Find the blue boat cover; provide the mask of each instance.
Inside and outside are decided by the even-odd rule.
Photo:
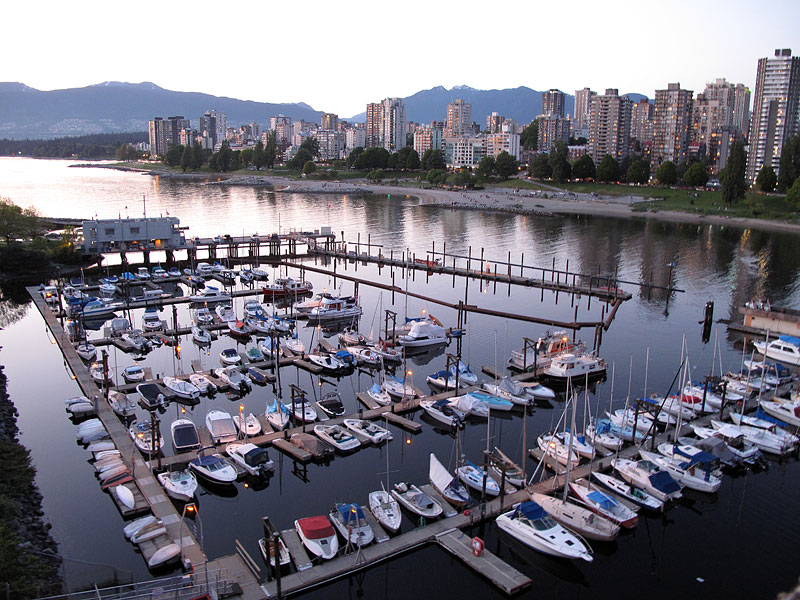
[[[450,407],[449,400],[450,399],[443,399],[436,401],[432,406],[435,408],[440,409],[446,407]]]
[[[364,514],[362,509],[359,505],[352,503],[338,503],[336,507],[343,522],[353,521],[359,519],[364,519]]]
[[[196,464],[202,466],[207,466],[215,464],[222,462],[222,460],[219,456],[213,455],[207,455],[196,458],[192,461]]]
[[[547,516],[547,514],[543,508],[537,503],[533,501],[527,501],[522,503],[518,506],[517,511],[532,521],[541,519]]]
[[[755,417],[768,421],[777,425],[781,427],[787,427],[787,423],[784,422],[770,415],[763,410],[759,404]]]
[[[596,504],[602,508],[608,510],[612,510],[617,504],[614,500],[607,495],[602,492],[595,490],[596,491],[591,491],[588,495],[592,502]]]
[[[692,455],[682,452],[678,446],[673,446],[673,451],[675,455],[686,457],[688,460],[680,464],[684,468],[688,468],[695,465],[702,464],[707,465],[717,461],[717,457],[707,452],[703,451],[698,452]]]
[[[432,374],[431,377],[438,379],[446,379],[447,377],[447,373],[445,370],[441,370]]]
[[[665,494],[671,494],[680,491],[681,487],[666,471],[657,471],[649,476],[650,484],[656,489]]]
[[[794,337],[795,336],[784,335],[780,335],[779,338],[782,341],[798,346],[800,346],[800,338]]]

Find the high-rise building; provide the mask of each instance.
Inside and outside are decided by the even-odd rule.
[[[749,147],[746,176],[749,181],[754,182],[762,166],[770,166],[778,173],[782,149],[784,142],[798,132],[798,115],[800,100],[800,57],[792,57],[790,49],[776,49],[773,58],[761,58],[758,62],[755,91],[749,138]]]
[[[291,142],[294,134],[292,119],[281,114],[281,115],[270,117],[270,131],[275,131],[276,141],[279,146],[282,144],[285,145]]]
[[[182,116],[167,117],[167,141],[168,145],[180,145],[181,131],[190,128],[190,121]]]
[[[452,168],[471,167],[477,166],[484,155],[484,140],[480,137],[456,137],[452,138],[445,138],[443,144],[444,148],[445,160],[447,166]]]
[[[366,137],[365,141],[366,147],[377,147],[381,146],[382,123],[382,103],[368,103],[366,113]]]
[[[356,147],[365,147],[366,142],[365,127],[349,127],[344,131],[345,139],[345,149],[348,151]]]
[[[504,151],[519,160],[520,156],[520,135],[515,133],[503,132],[485,134],[482,138],[484,143],[484,150],[483,155],[496,157]]]
[[[149,121],[148,130],[148,135],[150,151],[150,156],[165,156],[167,149],[167,124],[162,117],[157,117]]]
[[[490,133],[497,133],[502,131],[502,127],[505,121],[505,117],[500,115],[496,112],[492,112],[491,114],[486,117],[486,130]]]
[[[595,95],[591,101],[590,118],[589,153],[597,166],[605,155],[610,155],[620,163],[629,154],[631,125],[632,101],[626,96],[619,97],[617,89],[610,88],[605,90],[605,95]]]
[[[542,93],[542,115],[547,116],[554,116],[563,119],[565,115],[565,94],[557,89],[551,89]]]
[[[631,137],[639,142],[641,146],[652,143],[653,139],[653,121],[652,117],[653,111],[653,106],[645,97],[638,102],[632,105],[631,126]]]
[[[575,104],[573,120],[572,124],[575,131],[584,131],[590,129],[590,123],[591,101],[598,94],[587,87],[580,90],[576,90],[575,95]]]
[[[563,141],[566,145],[569,141],[570,129],[570,120],[558,117],[552,114],[538,119],[538,148],[539,152],[549,152],[557,141]]]
[[[726,124],[727,96],[708,94],[704,92],[697,94],[693,102],[692,113],[692,126],[690,140],[692,144],[705,145],[708,151],[708,144],[713,134]]]
[[[381,103],[381,115],[382,119],[381,128],[381,144],[383,148],[392,153],[397,151],[406,145],[406,111],[404,101],[399,98],[386,98]]]
[[[679,83],[669,83],[667,89],[655,90],[655,103],[653,111],[654,133],[654,139],[651,157],[651,169],[655,169],[663,163],[669,161],[676,163],[683,162],[687,160],[692,115],[693,97],[693,90],[681,89]]]
[[[203,147],[212,150],[225,139],[226,123],[226,117],[225,113],[218,112],[212,109],[205,112],[203,116],[200,120],[200,133],[203,139]]]
[[[421,159],[426,151],[431,149],[440,150],[442,146],[442,129],[429,126],[418,126],[414,134],[414,149],[418,154]]]
[[[321,129],[325,130],[329,130],[333,131],[338,129],[339,118],[338,115],[331,113],[323,113],[321,116]]]
[[[343,133],[328,129],[321,129],[314,133],[314,136],[317,140],[319,144],[319,158],[324,161],[329,160],[337,160],[343,157],[345,142],[345,137]]]
[[[447,110],[445,132],[445,137],[458,137],[472,134],[472,105],[462,99],[457,99],[447,105]]]
[[[744,134],[747,135],[749,131],[750,121],[750,104],[751,90],[741,83],[736,85],[734,92],[734,102],[730,125],[736,128]]]

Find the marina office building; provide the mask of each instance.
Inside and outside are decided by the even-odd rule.
[[[84,253],[97,253],[113,251],[133,251],[143,249],[173,249],[185,246],[185,236],[180,227],[178,217],[160,217],[156,218],[138,218],[91,220],[83,221]]]

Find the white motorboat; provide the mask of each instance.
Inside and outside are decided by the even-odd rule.
[[[111,299],[120,289],[115,285],[104,281],[97,286],[101,295],[104,298]]]
[[[648,452],[640,448],[639,453],[642,458],[657,465],[679,483],[691,489],[709,493],[717,492],[721,484],[721,478],[714,474],[711,469],[698,458],[677,462],[658,453]]]
[[[306,356],[312,363],[326,370],[335,372],[346,369],[346,364],[334,356],[329,354],[310,353]]]
[[[443,511],[441,506],[433,499],[422,491],[415,485],[401,482],[394,485],[390,495],[395,499],[404,507],[415,514],[428,519],[432,519],[441,515]]]
[[[458,507],[466,503],[469,499],[469,494],[464,485],[460,483],[456,477],[443,466],[434,453],[430,453],[429,470],[429,476],[430,482],[434,489],[446,500],[453,505]]]
[[[454,375],[443,369],[435,372],[426,377],[426,382],[431,386],[439,390],[456,390],[456,379]],[[459,379],[458,384],[458,388],[465,388],[471,385]]]
[[[121,335],[122,340],[127,343],[131,350],[141,353],[149,351],[152,347],[151,343],[143,334],[141,330],[137,329],[134,329]]]
[[[129,433],[137,448],[146,455],[155,455],[163,449],[164,439],[162,435],[157,436],[153,435],[150,420],[141,422],[134,422],[129,429]]]
[[[217,391],[217,386],[204,374],[200,372],[189,374],[189,381],[199,390],[201,394],[212,393]]]
[[[289,409],[281,402],[279,402],[274,397],[266,406],[265,415],[269,423],[275,430],[280,431],[284,429],[289,422],[291,413]]]
[[[380,405],[385,406],[390,405],[392,401],[391,397],[381,384],[375,383],[366,392],[369,397],[373,400]]]
[[[384,390],[390,394],[393,398],[412,399],[416,397],[416,392],[414,388],[410,383],[406,383],[405,379],[401,380],[394,376],[388,375],[384,377],[383,386]]]
[[[740,433],[746,441],[757,446],[762,451],[774,455],[782,455],[789,452],[794,448],[785,439],[765,429],[762,429],[747,425],[733,425],[720,422],[712,419],[711,424],[715,430],[724,430]]]
[[[163,326],[163,322],[157,313],[155,309],[150,309],[150,308],[146,310],[142,320],[142,326],[143,330],[148,331],[155,331],[161,329]]]
[[[270,334],[273,330],[270,321],[266,317],[260,316],[255,317],[245,317],[245,323],[249,329],[257,334]]]
[[[109,390],[108,395],[108,402],[113,411],[119,416],[127,419],[135,415],[136,403],[132,398],[125,394],[116,390]]]
[[[251,268],[251,272],[255,279],[259,280],[263,280],[265,281],[269,279],[269,274],[267,270],[259,267]]]
[[[753,345],[758,353],[781,363],[796,366],[800,366],[800,338],[788,335],[781,335],[776,339],[772,339],[767,343],[763,341],[753,341]]]
[[[630,484],[646,492],[663,502],[680,498],[682,486],[665,471],[661,470],[659,466],[647,460],[634,461],[627,459],[614,459],[611,464],[624,480]]]
[[[250,413],[242,419],[238,414],[232,417],[234,424],[239,432],[241,434],[250,437],[255,436],[260,434],[262,430],[261,424],[257,418],[253,413]]]
[[[198,325],[209,325],[214,323],[214,314],[206,307],[201,307],[196,310],[194,315],[194,319]]]
[[[354,432],[366,437],[374,444],[378,444],[383,442],[393,440],[392,436],[388,429],[382,427],[371,421],[360,419],[343,419],[344,426]]]
[[[403,352],[395,349],[386,342],[381,340],[376,344],[372,344],[368,346],[370,348],[386,362],[399,362],[403,360]]]
[[[256,299],[250,299],[245,302],[243,310],[244,314],[249,317],[257,317],[261,316],[265,317],[266,313],[263,307]]]
[[[784,428],[779,426],[776,422],[764,419],[757,416],[743,415],[739,413],[730,413],[730,418],[733,423],[740,426],[746,426],[767,431],[771,433],[781,440],[787,445],[792,447],[800,444],[800,438],[796,435],[790,433]],[[755,413],[758,415],[759,411]]]
[[[197,489],[198,483],[195,477],[189,469],[179,469],[171,470],[157,475],[158,480],[166,492],[168,496],[176,500],[184,502],[188,502],[192,500]]]
[[[191,329],[192,336],[195,341],[200,344],[210,344],[212,340],[212,337],[210,332],[199,326],[193,326]]]
[[[535,501],[528,501],[522,503],[512,510],[498,516],[495,522],[500,529],[526,545],[542,553],[561,558],[580,559],[591,562],[593,558],[591,550],[584,541],[559,524]]]
[[[348,327],[343,330],[338,336],[339,344],[342,346],[352,346],[363,345],[366,341],[365,337],[354,328]]]
[[[221,322],[226,323],[236,320],[236,316],[231,305],[228,303],[218,303],[215,309],[215,313]]]
[[[486,472],[483,468],[479,467],[471,462],[465,464],[460,466],[456,469],[457,477],[467,486],[479,492],[483,491],[485,482],[485,490],[488,495],[493,496],[499,495],[500,491],[500,487],[493,477]]]
[[[192,383],[175,377],[165,376],[163,379],[164,386],[181,398],[192,400],[198,400],[200,395],[200,390]]]
[[[583,379],[588,375],[589,378],[595,378],[604,376],[606,371],[606,364],[604,360],[589,354],[582,354],[578,355],[567,353],[553,358],[549,366],[543,370],[544,375],[552,379],[561,381],[571,379],[575,381],[579,381]]]
[[[207,303],[226,302],[230,302],[232,298],[231,295],[214,286],[206,285],[205,288],[196,294],[189,296],[191,302],[203,304]]]
[[[328,518],[324,516],[314,516],[299,519],[294,522],[295,528],[300,539],[305,547],[310,551],[312,555],[324,559],[332,559],[337,555],[339,548],[338,538],[336,532]]]
[[[762,400],[759,404],[762,410],[770,416],[795,427],[800,427],[800,402],[781,402],[773,400]]]
[[[526,388],[506,376],[501,379],[499,383],[490,383],[484,382],[482,385],[483,389],[493,395],[511,402],[518,405],[529,405],[533,399],[533,396],[526,393]]]
[[[594,484],[585,479],[579,479],[569,483],[570,490],[586,507],[607,519],[625,528],[635,528],[638,524],[638,516],[635,511],[622,504],[611,494],[603,491]]]
[[[306,315],[314,308],[320,306],[325,298],[330,298],[333,296],[329,293],[324,292],[314,295],[313,297],[306,300],[295,302],[293,305],[293,311],[299,315]]]
[[[242,373],[238,366],[226,366],[228,367],[214,369],[214,375],[229,387],[236,391],[243,392],[249,389],[250,385],[247,379]]]
[[[618,536],[620,529],[618,525],[586,508],[561,499],[554,498],[540,493],[532,493],[530,498],[538,504],[554,519],[566,527],[586,538],[597,541],[612,541]]]
[[[148,410],[154,410],[160,407],[165,407],[168,403],[161,389],[158,385],[151,383],[141,383],[136,386],[136,390],[140,397],[139,403],[144,408]]]
[[[561,465],[566,466],[569,462],[572,468],[576,467],[580,462],[580,458],[574,450],[570,452],[569,448],[558,438],[552,434],[544,434],[537,437],[537,443],[539,448],[545,455],[555,460]]]
[[[360,364],[373,365],[377,365],[380,363],[381,357],[372,349],[368,347],[354,346],[349,346],[348,350]]]
[[[368,493],[368,502],[369,510],[384,529],[394,533],[398,531],[401,525],[402,517],[398,501],[386,490],[379,490]]]
[[[226,348],[220,352],[220,358],[221,362],[225,365],[235,365],[241,362],[241,357],[237,350],[233,348]]]
[[[362,308],[358,303],[356,297],[332,297],[328,298],[324,298],[319,306],[313,308],[307,313],[309,322],[314,323],[337,320],[344,320],[357,319],[362,313]]]
[[[197,275],[205,277],[210,275],[214,272],[210,264],[206,262],[199,262],[196,266],[196,271]]]
[[[725,424],[719,430],[695,425],[691,426],[695,434],[702,440],[706,440],[710,438],[716,438],[724,442],[727,448],[735,457],[744,462],[751,463],[755,461],[760,455],[761,451],[758,446],[746,440],[743,434],[735,425]]]
[[[233,336],[249,337],[251,330],[249,326],[244,321],[238,320],[228,320],[227,325],[229,330],[229,334]]]
[[[143,381],[145,375],[144,371],[142,367],[138,365],[133,365],[124,368],[122,372],[122,376],[125,381],[129,383],[135,383]]]
[[[338,425],[326,425],[320,424],[314,426],[314,432],[319,438],[335,447],[337,449],[344,452],[350,451],[360,447],[361,444],[355,436],[344,428]]]
[[[433,400],[427,399],[420,401],[419,406],[432,418],[449,427],[463,427],[465,417],[464,413],[454,408],[450,403],[449,399]]]
[[[251,443],[231,442],[226,445],[226,453],[235,464],[237,464],[249,474],[256,477],[263,476],[274,470],[274,463],[269,457],[267,449],[259,447]]]
[[[287,408],[289,409],[295,421],[310,423],[316,421],[318,416],[315,410],[310,402],[306,401],[299,403],[295,402],[293,407],[291,403],[286,403]]]
[[[549,365],[553,357],[569,352],[574,353],[583,351],[584,347],[582,343],[573,344],[565,331],[551,332],[547,331],[544,336],[539,338],[534,345],[530,345],[524,350],[513,350],[508,362],[513,368],[524,371],[534,368],[543,368]]]
[[[423,321],[414,321],[410,330],[407,334],[398,336],[397,343],[402,346],[415,348],[446,344],[448,340],[444,327],[435,324],[428,320]]]
[[[342,402],[341,396],[338,391],[334,390],[326,393],[316,404],[324,413],[331,417],[337,417],[345,415],[346,410]]]
[[[275,558],[275,549],[274,542],[261,537],[258,542],[262,557],[265,563],[269,564],[271,568],[276,569]],[[283,568],[290,564],[291,559],[290,554],[286,545],[281,537],[277,537],[278,543],[278,567]]]
[[[237,434],[235,426],[230,414],[226,412],[218,410],[212,410],[207,413],[205,420],[206,426],[211,436],[213,443],[216,444],[231,442],[237,440]]]
[[[374,539],[374,532],[365,517],[363,509],[360,505],[353,503],[337,503],[329,514],[329,518],[344,539],[354,546],[362,547],[371,543]]]
[[[85,341],[78,344],[75,348],[76,352],[83,360],[88,361],[92,361],[96,359],[97,351],[96,347],[91,342]]]
[[[99,383],[103,383],[105,379],[103,365],[99,363],[92,363],[88,369],[89,373],[93,380]]]
[[[638,488],[633,487],[611,475],[607,474],[593,472],[591,475],[593,479],[602,486],[620,497],[640,507],[653,511],[662,511],[664,502]]]
[[[196,426],[190,419],[184,418],[180,418],[172,422],[170,426],[173,446],[176,452],[180,452],[199,449],[201,444]]]
[[[212,454],[202,454],[206,450],[214,450],[213,445],[200,450],[197,457],[193,459],[189,462],[189,466],[197,475],[202,477],[207,481],[216,484],[222,484],[226,485],[234,483],[238,476],[235,467],[226,459],[221,455],[216,453]]]

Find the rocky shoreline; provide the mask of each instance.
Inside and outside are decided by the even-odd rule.
[[[0,364],[0,451],[4,459],[4,467],[0,471],[0,584],[10,599],[21,600],[57,594],[61,593],[63,585],[61,563],[57,545],[50,535],[51,524],[45,522],[42,506],[42,498],[35,483],[35,468],[31,463],[29,451],[19,443],[17,421],[18,413],[7,392],[7,379]]]

